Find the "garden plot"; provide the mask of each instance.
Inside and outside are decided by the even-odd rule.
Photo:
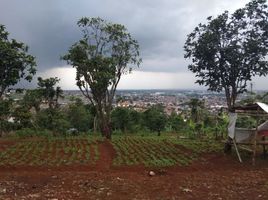
[[[167,138],[147,137],[124,137],[120,138],[114,138],[112,142],[113,146],[116,151],[116,157],[113,161],[113,165],[117,166],[126,165],[139,165],[152,166],[159,167],[172,166],[177,164],[183,166],[188,165],[198,158],[200,154],[204,153],[215,152],[220,151],[221,146],[218,144],[212,143],[208,141],[192,141],[171,139]]]
[[[8,165],[15,166],[46,166],[44,165],[53,166],[65,165],[78,164],[95,164],[99,157],[98,144],[98,140],[95,138],[58,138],[54,139],[31,141],[24,141],[20,142],[5,150],[0,153],[0,165],[4,166]]]

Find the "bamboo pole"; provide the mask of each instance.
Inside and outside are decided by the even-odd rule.
[[[253,151],[252,164],[255,165],[256,159],[255,161],[257,146],[257,140],[258,130],[259,118],[257,118],[256,128],[254,137],[253,146]],[[257,115],[259,112],[259,106],[257,109]]]
[[[237,155],[240,162],[241,164],[242,162],[242,160],[239,152],[237,146],[236,141],[234,136],[233,142],[236,152]]]

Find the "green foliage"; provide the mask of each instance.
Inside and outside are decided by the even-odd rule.
[[[266,92],[262,94],[258,94],[251,92],[253,93],[248,93],[251,95],[246,97],[248,98],[243,99],[236,104],[239,104],[240,105],[253,104],[257,102],[268,103],[268,92]]]
[[[63,97],[63,92],[61,88],[59,87],[54,88],[56,84],[59,83],[60,79],[56,78],[58,77],[53,78],[43,79],[40,77],[38,77],[38,86],[39,92],[45,101],[47,101],[50,108],[54,108],[58,107],[58,101],[59,97]]]
[[[166,124],[167,120],[167,118],[164,112],[164,110],[162,106],[160,105],[156,105],[151,107],[143,113],[143,121],[146,127],[148,127],[151,131],[155,131],[159,133],[157,134],[160,135],[160,132],[165,129]]]
[[[27,90],[26,93],[23,98],[22,103],[23,106],[28,108],[29,109],[34,108],[36,112],[39,112],[40,110],[40,105],[42,101],[43,96],[42,91],[38,89],[33,89],[35,90]]]
[[[58,109],[53,109],[49,108],[47,109],[41,110],[36,116],[36,124],[39,129],[45,129],[53,131],[55,133],[64,133],[64,135],[69,127],[70,129],[70,125],[65,114],[60,110]]]
[[[266,0],[253,0],[243,8],[236,10],[233,14],[229,14],[227,11],[213,19],[208,16],[206,24],[200,24],[195,28],[193,32],[189,34],[184,47],[185,51],[185,58],[191,58],[192,63],[188,68],[199,78],[196,82],[201,85],[208,86],[209,90],[219,92],[223,90],[225,91],[228,108],[231,108],[235,103],[237,95],[246,91],[247,83],[249,81],[255,76],[265,76],[268,72],[268,63],[266,59],[268,51],[268,46],[267,42],[268,36],[267,32],[268,23],[267,19],[268,15]]]
[[[113,129],[118,130],[125,133],[128,132],[134,132],[138,131],[141,127],[140,128],[141,114],[133,109],[129,108],[116,107],[113,111],[112,110],[111,117],[112,125]]]
[[[73,103],[69,105],[69,108],[67,113],[68,119],[69,123],[70,121],[70,126],[77,129],[77,130],[82,132],[86,132],[93,128],[94,118],[91,112],[89,107],[85,106],[81,100],[82,99],[76,99],[76,102]]]
[[[23,128],[18,130],[14,133],[19,137],[22,138],[32,137],[36,135],[36,130],[29,128]]]
[[[112,125],[114,129],[118,129],[124,132],[126,132],[127,128],[128,128],[130,119],[129,118],[129,109],[125,108],[117,107],[112,111],[111,116]]]
[[[9,99],[5,100],[1,100],[0,98],[0,137],[4,132],[8,132],[10,131],[14,128],[14,124],[9,122],[8,121],[8,120],[11,115],[12,111],[12,107],[13,101]]]
[[[200,100],[196,98],[192,98],[188,103],[188,104],[190,108],[190,109],[191,114],[190,112],[191,119],[194,121],[192,122],[198,123],[203,119],[204,105],[204,101]]]
[[[186,125],[182,116],[177,114],[174,112],[172,112],[170,116],[168,118],[168,123],[167,121],[168,125],[172,128],[171,129],[177,132],[182,130],[185,126]]]
[[[0,62],[0,99],[6,89],[10,86],[17,84],[20,79],[24,78],[30,82],[32,78],[36,71],[35,67],[36,65],[34,57],[28,54],[28,47],[24,44],[13,39],[10,40],[8,37],[9,33],[5,30],[5,26],[0,25],[0,53],[1,57]]]
[[[21,106],[19,106],[15,108],[13,114],[11,115],[15,118],[14,119],[15,124],[16,122],[17,128],[28,128],[32,127],[32,114],[27,107]]]
[[[100,125],[102,134],[109,138],[111,137],[111,132],[110,115],[112,108],[112,104],[116,89],[122,75],[132,71],[128,66],[128,64],[137,65],[141,62],[138,51],[139,47],[137,41],[132,38],[123,25],[110,23],[100,18],[86,18],[86,17],[79,20],[77,24],[81,29],[83,33],[83,38],[72,46],[67,54],[62,57],[69,64],[76,68],[76,81],[77,85],[86,98],[88,98],[94,106],[96,106],[98,118]]]
[[[39,138],[43,137],[47,138],[52,137],[52,132],[48,130],[37,130],[33,128],[23,128],[21,129],[20,129],[16,131],[15,132],[16,136],[18,136],[20,138],[39,137]]]
[[[12,108],[12,103],[14,102],[10,99],[2,100],[0,98],[0,119],[5,120],[3,119],[7,119],[10,116]]]
[[[255,129],[257,125],[257,123],[256,119],[255,119],[251,116],[239,116],[237,119],[236,123],[236,127],[242,128]]]
[[[9,122],[10,121],[0,119],[0,137],[4,134],[2,133],[7,133],[15,129],[16,128],[14,124],[15,123]]]

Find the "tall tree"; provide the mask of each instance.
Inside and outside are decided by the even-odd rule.
[[[101,131],[104,136],[109,139],[111,138],[111,116],[112,104],[117,87],[122,75],[131,72],[132,68],[127,66],[130,64],[139,66],[141,60],[139,57],[139,46],[137,41],[132,38],[123,25],[110,23],[100,18],[81,18],[77,24],[81,29],[83,34],[83,38],[72,46],[67,54],[63,58],[76,69],[76,77],[77,85],[85,97],[89,99],[92,104],[96,107],[98,118],[100,122]]]
[[[6,89],[10,86],[17,84],[20,79],[23,78],[31,82],[32,77],[36,72],[35,66],[36,66],[34,57],[28,54],[28,47],[23,43],[19,42],[14,39],[9,39],[8,37],[9,33],[5,30],[5,26],[0,25],[0,100]]]
[[[192,63],[188,67],[199,79],[195,82],[208,87],[209,90],[219,92],[223,90],[225,91],[227,103],[229,109],[234,105],[238,95],[246,91],[247,83],[255,76],[265,76],[268,72],[268,63],[266,59],[268,51],[268,12],[266,0],[253,0],[243,8],[236,10],[233,14],[229,14],[227,10],[213,20],[211,16],[207,18],[207,23],[198,25],[191,34],[189,34],[184,47],[185,51],[185,58],[192,58]]]

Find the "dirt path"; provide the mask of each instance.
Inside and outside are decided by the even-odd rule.
[[[103,141],[105,142],[100,142],[98,146],[99,152],[100,156],[101,155],[99,159],[96,163],[96,170],[99,171],[106,171],[110,169],[112,165],[113,160],[115,157],[116,153],[114,149],[113,148],[112,144],[107,140]]]

